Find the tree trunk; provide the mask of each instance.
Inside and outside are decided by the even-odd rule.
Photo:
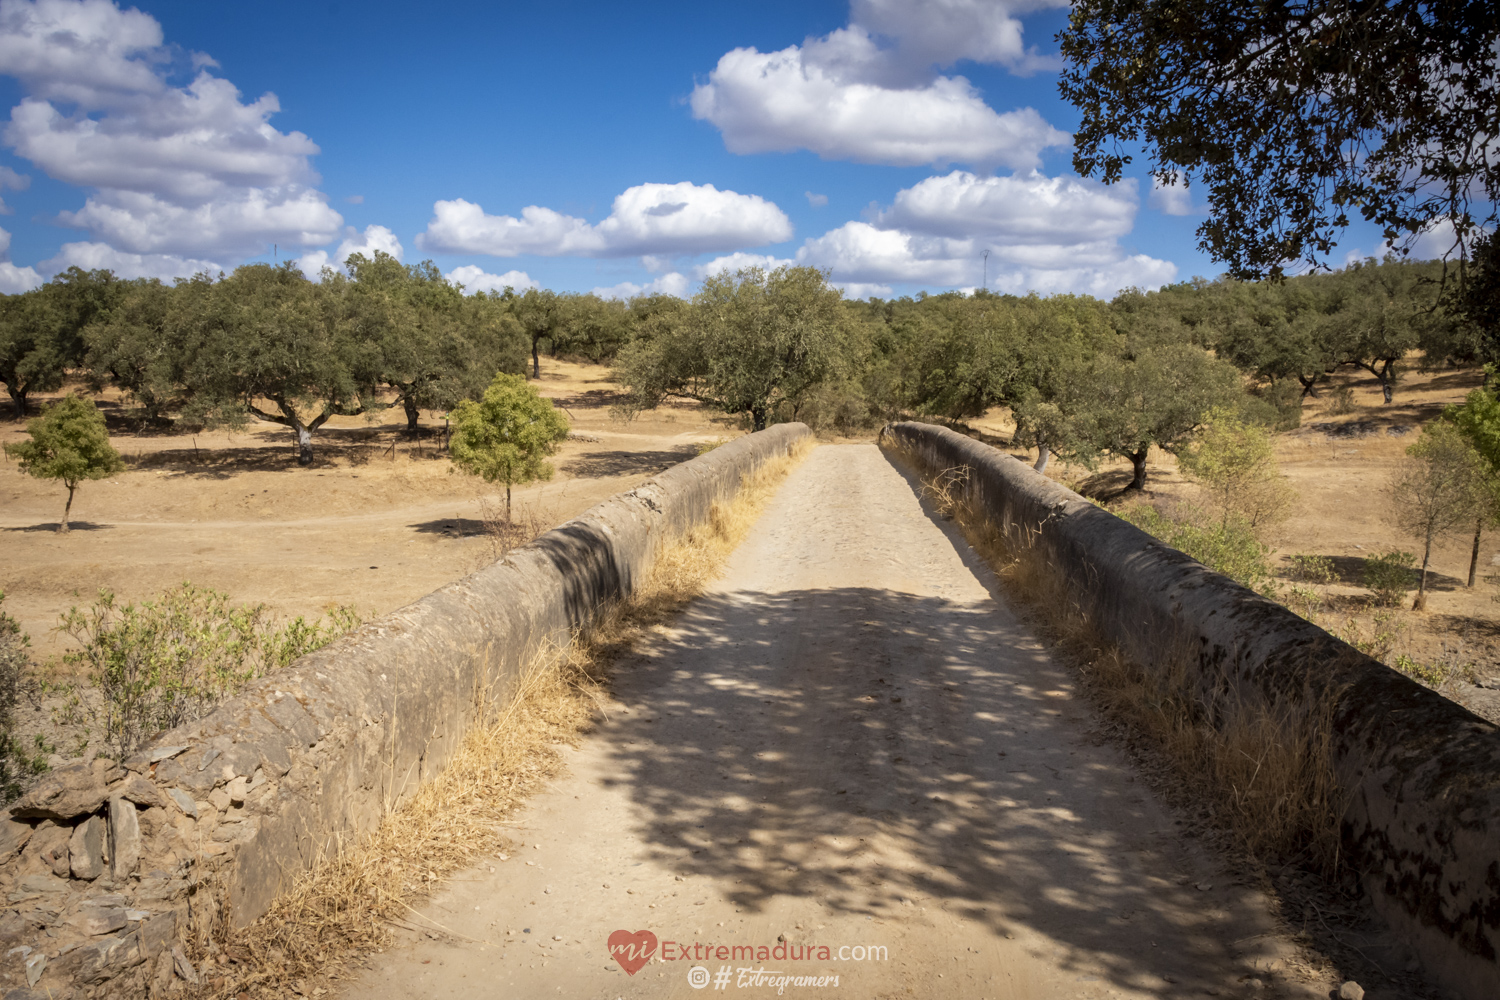
[[[299,421],[294,429],[296,433],[298,445],[298,464],[305,467],[313,465],[312,431]]]
[[[10,390],[10,395],[12,400],[14,419],[18,421],[25,420],[27,411],[26,396],[25,389],[18,392],[14,390]]]
[[[1428,534],[1424,550],[1424,554],[1419,579],[1418,593],[1413,605],[1413,610],[1425,610],[1425,585],[1428,572],[1432,542],[1432,535]]]
[[[402,399],[404,409],[408,422],[408,433],[415,436],[418,430],[419,418],[419,410],[416,404],[414,397],[410,395],[404,395]]]
[[[1380,378],[1384,402],[1387,406],[1393,402],[1393,386],[1386,376]]]
[[[512,490],[511,483],[507,480],[506,489],[506,520],[508,525],[513,522],[512,513]]]
[[[65,506],[65,510],[60,524],[56,533],[68,533],[70,529],[69,526],[69,520],[70,510],[77,484],[68,484],[68,497]]]
[[[1040,473],[1044,473],[1052,453],[1044,442],[1038,445],[1038,456],[1034,465],[1034,470]]]
[[[1471,554],[1471,559],[1467,581],[1467,587],[1472,589],[1475,585],[1477,572],[1477,566],[1480,552],[1481,536],[1484,519],[1481,517],[1476,519],[1476,525]]]
[[[1303,388],[1303,396],[1315,399],[1320,398],[1317,393],[1315,386],[1317,377],[1315,376],[1311,379],[1306,378],[1300,374],[1296,376]]]
[[[535,334],[532,338],[533,379],[539,379],[539,346],[540,336]]]
[[[1146,459],[1149,452],[1149,445],[1135,452],[1130,455],[1133,467],[1133,478],[1127,489],[1143,490],[1147,479]]]
[[[767,409],[763,406],[759,407],[752,407],[750,411],[753,423],[753,431],[760,431],[765,429],[767,425]]]

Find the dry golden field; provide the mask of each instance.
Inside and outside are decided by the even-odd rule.
[[[119,397],[107,392],[97,399],[111,423],[112,443],[127,460],[129,470],[108,480],[82,484],[72,509],[72,532],[55,534],[67,491],[59,484],[25,477],[12,459],[0,458],[0,588],[6,595],[3,607],[29,632],[37,661],[58,656],[69,639],[53,630],[61,613],[107,587],[124,600],[147,599],[184,580],[226,592],[235,602],[264,602],[277,616],[313,616],[339,604],[353,605],[367,617],[394,610],[479,567],[492,557],[480,502],[496,493],[478,479],[454,470],[441,447],[442,414],[423,413],[421,440],[409,439],[400,409],[385,410],[375,419],[334,417],[315,437],[316,463],[311,469],[297,466],[288,429],[259,421],[237,433],[132,433],[124,427]],[[737,422],[684,404],[646,413],[627,425],[611,417],[612,388],[602,368],[544,359],[540,390],[566,409],[574,432],[554,459],[554,479],[516,490],[515,505],[550,527],[696,453],[701,443],[738,435]],[[0,443],[24,439],[24,423],[0,420]]]

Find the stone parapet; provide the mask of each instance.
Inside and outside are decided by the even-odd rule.
[[[1409,941],[1432,976],[1471,1000],[1495,1000],[1500,991],[1500,728],[1354,649],[1296,614],[1205,567],[1002,452],[945,428],[914,422],[887,424],[880,437],[927,475],[967,466],[970,475],[955,487],[1015,548],[1035,553],[1065,578],[1070,594],[1100,633],[1142,664],[1160,663],[1163,651],[1193,657],[1209,703],[1225,695],[1293,712],[1322,696],[1336,697],[1333,724],[1334,769],[1350,803],[1341,822],[1344,845],[1376,908]]]
[[[161,735],[123,762],[100,760],[63,768],[46,776],[0,817],[0,995],[9,1000],[95,996],[145,997],[209,974],[189,957],[204,954],[217,920],[243,926],[262,914],[290,881],[347,842],[368,832],[443,767],[472,724],[493,704],[511,697],[523,669],[549,644],[565,646],[602,606],[628,596],[647,575],[661,546],[707,518],[714,503],[732,498],[745,475],[811,434],[803,424],[786,424],[734,440],[599,505],[490,566],[383,617],[272,675],[260,678],[204,718]]]

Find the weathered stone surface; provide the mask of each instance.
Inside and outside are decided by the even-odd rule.
[[[28,874],[18,880],[17,889],[23,892],[41,894],[61,893],[67,891],[68,883],[63,879],[43,874]]]
[[[139,945],[142,955],[148,960],[155,960],[164,948],[169,948],[176,935],[176,913],[170,910],[162,913],[153,914],[141,921],[138,931]]]
[[[36,829],[22,857],[33,856],[57,875],[66,877],[68,873],[68,842],[72,829],[49,821],[43,821]]]
[[[75,995],[73,989],[48,986],[42,989],[24,988],[11,989],[4,994],[3,1000],[72,1000]]]
[[[106,860],[105,841],[107,828],[103,818],[96,816],[91,816],[75,828],[69,843],[70,870],[74,878],[92,880],[104,875]]]
[[[169,786],[175,783],[185,775],[186,770],[177,760],[165,760],[155,767],[154,777],[157,784],[163,786]]]
[[[22,850],[33,835],[34,829],[33,825],[8,818],[0,818],[0,859],[7,859]]]
[[[24,961],[24,967],[29,987],[34,987],[44,972],[49,960],[44,952],[34,952],[26,957]]]
[[[314,746],[319,737],[318,728],[312,718],[292,695],[277,692],[266,698],[264,712],[276,725],[308,747]]]
[[[103,775],[100,771],[82,763],[57,769],[45,776],[10,808],[11,815],[16,818],[43,818],[63,822],[68,822],[98,810],[105,800],[107,793]]]
[[[228,805],[242,806],[246,799],[251,779],[242,775],[235,778],[223,787]]]
[[[142,807],[165,806],[167,801],[159,788],[151,781],[137,774],[130,774],[122,782],[109,789],[109,796],[122,798]]]
[[[88,935],[95,936],[111,933],[124,928],[126,924],[126,912],[124,906],[100,906],[84,903],[65,922]]]
[[[109,826],[111,850],[111,870],[115,880],[122,880],[134,872],[139,861],[142,841],[136,806],[133,802],[117,797],[109,800]]]
[[[175,745],[173,746],[161,746],[152,748],[147,754],[147,758],[150,762],[155,763],[169,759],[179,754],[188,749],[187,745]]]
[[[196,985],[199,980],[196,970],[179,944],[174,943],[171,950],[175,969],[181,978],[191,984]]]
[[[187,879],[149,876],[141,879],[136,894],[136,901],[143,904],[174,901],[187,895],[189,884]]]
[[[192,795],[180,789],[173,788],[166,791],[171,799],[181,810],[185,814],[196,819],[200,813]]]
[[[144,959],[141,953],[137,933],[130,932],[108,936],[87,942],[57,958],[58,972],[71,977],[77,985],[92,986],[107,981],[125,970],[141,963]]]
[[[893,444],[925,472],[968,467],[963,499],[1019,549],[1033,551],[1065,578],[1094,628],[1142,663],[1153,665],[1172,650],[1193,658],[1204,697],[1223,705],[1227,696],[1282,713],[1305,713],[1324,698],[1333,701],[1331,761],[1350,803],[1342,820],[1346,851],[1362,874],[1372,903],[1419,952],[1424,966],[1463,997],[1492,999],[1500,968],[1500,730],[1440,695],[1371,659],[1286,609],[1197,563],[998,450],[931,424],[897,423],[882,430],[882,444]]]

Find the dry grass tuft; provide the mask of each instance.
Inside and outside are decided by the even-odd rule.
[[[1078,593],[1061,570],[1050,564],[1038,548],[1012,545],[988,519],[978,515],[968,497],[970,469],[960,466],[923,479],[923,493],[940,515],[960,525],[970,543],[993,567],[1009,594],[1026,607],[1059,652],[1078,669],[1087,692],[1106,718],[1120,727],[1129,748],[1159,764],[1168,797],[1200,821],[1227,832],[1248,855],[1262,861],[1298,862],[1332,877],[1342,868],[1339,823],[1348,802],[1336,779],[1332,761],[1331,720],[1337,696],[1304,690],[1300,700],[1274,706],[1242,700],[1222,677],[1204,678],[1194,642],[1135,643],[1136,648],[1163,648],[1151,663],[1139,663],[1099,633]]]
[[[491,855],[506,861],[505,821],[515,808],[559,770],[558,743],[574,744],[589,728],[604,699],[608,668],[617,653],[696,596],[719,572],[785,477],[816,445],[804,439],[787,456],[768,461],[743,478],[741,489],[731,502],[713,505],[709,518],[660,552],[646,582],[631,599],[605,610],[565,648],[548,648],[533,661],[512,699],[472,728],[445,769],[403,805],[389,812],[375,833],[307,872],[250,927],[235,932],[222,919],[207,950],[203,996],[268,998],[312,993],[312,977],[338,978],[346,962],[386,945],[393,927],[454,934],[418,912],[414,905],[452,875]]]

